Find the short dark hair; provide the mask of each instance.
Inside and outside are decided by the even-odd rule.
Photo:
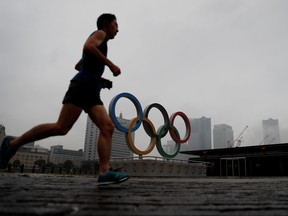
[[[105,13],[101,15],[100,15],[97,20],[97,27],[98,29],[102,29],[105,25],[105,24],[109,24],[113,21],[116,20],[116,16],[113,14]]]

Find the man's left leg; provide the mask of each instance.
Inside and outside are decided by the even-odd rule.
[[[112,137],[114,130],[115,127],[106,110],[104,106],[102,105],[96,105],[91,108],[88,112],[89,116],[94,123],[96,124],[100,131],[100,135],[98,140],[98,144],[97,148],[100,161],[100,173],[98,181],[101,183],[103,180],[103,183],[107,182],[108,183],[115,183],[124,181],[128,179],[128,174],[119,173],[117,172],[109,171],[110,167],[109,163],[110,161],[110,157],[112,145]]]

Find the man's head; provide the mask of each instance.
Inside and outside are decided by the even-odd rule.
[[[97,27],[99,30],[104,28],[105,26],[106,25],[111,23],[112,21],[117,20],[115,15],[114,14],[110,14],[107,13],[100,15],[97,20]]]
[[[97,20],[97,26],[98,30],[104,30],[109,38],[109,39],[113,39],[117,33],[118,31],[118,25],[116,17],[114,14],[110,14],[106,13],[101,15],[100,15]]]

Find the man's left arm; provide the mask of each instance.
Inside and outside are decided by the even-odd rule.
[[[82,59],[80,59],[75,66],[75,70],[80,71],[81,67]]]

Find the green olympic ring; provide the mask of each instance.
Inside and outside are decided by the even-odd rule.
[[[161,105],[157,103],[150,104],[145,108],[143,114],[141,105],[137,98],[133,95],[129,93],[121,93],[113,98],[110,103],[109,108],[109,114],[116,128],[120,131],[125,133],[126,139],[128,146],[133,153],[140,155],[147,155],[153,150],[156,144],[157,149],[161,156],[168,158],[173,158],[179,153],[180,149],[180,144],[187,142],[190,137],[191,133],[191,127],[190,122],[187,116],[182,112],[177,112],[172,114],[169,119],[166,109]],[[134,105],[137,111],[137,116],[131,122],[128,129],[121,125],[118,120],[115,113],[115,109],[117,101],[123,97],[129,99]],[[140,126],[143,122],[143,127],[148,136],[150,136],[151,140],[149,145],[147,149],[143,151],[138,149],[133,142],[132,136],[132,132],[136,131]],[[161,113],[164,119],[164,124],[156,131],[153,123],[149,120],[148,116],[149,112],[152,108],[158,109]],[[168,130],[171,137],[176,144],[175,147],[176,151],[172,154],[166,153],[161,144],[161,140],[168,132]],[[174,125],[174,121],[177,116],[179,116],[184,120],[186,128],[186,132],[185,136],[182,140],[178,131]]]

